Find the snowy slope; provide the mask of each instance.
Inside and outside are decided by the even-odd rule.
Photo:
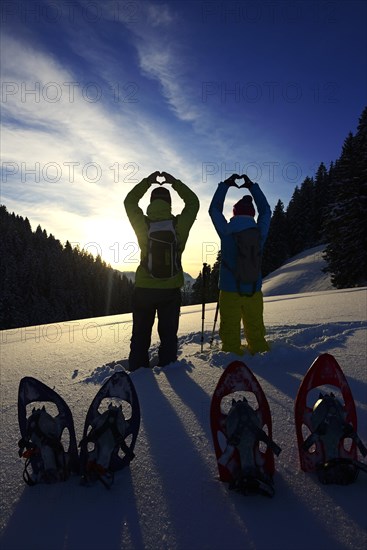
[[[326,261],[322,258],[325,247],[325,244],[305,251],[294,257],[278,269],[266,277],[263,282],[263,292],[265,296],[275,295],[292,294],[303,292],[330,290],[334,288],[330,279],[330,275],[321,271],[327,266]]]
[[[360,437],[367,443],[366,356],[366,289],[309,292],[304,285],[302,294],[265,297],[265,320],[272,349],[268,354],[242,358],[255,374],[267,395],[273,418],[273,438],[284,449],[276,461],[275,498],[247,497],[229,492],[226,485],[218,481],[209,425],[209,411],[211,395],[225,366],[236,357],[209,347],[216,304],[206,305],[204,351],[200,350],[201,306],[189,306],[182,309],[179,334],[180,360],[165,369],[141,370],[130,375],[140,398],[142,424],[135,450],[136,456],[130,467],[117,475],[112,490],[108,491],[100,484],[87,488],[80,486],[77,476],[58,485],[26,487],[22,479],[22,462],[18,457],[17,392],[20,379],[27,375],[36,377],[57,390],[68,403],[73,413],[78,440],[81,436],[86,411],[97,390],[109,375],[126,364],[131,330],[131,315],[124,315],[4,331],[1,334],[1,506],[2,550],[107,550],[130,549],[225,550],[229,549],[282,550],[306,549],[361,550],[366,548],[367,475],[361,474],[355,484],[345,487],[320,485],[314,476],[303,473],[299,468],[293,417],[294,401],[301,379],[315,358],[324,351],[333,354],[346,375],[356,402]],[[299,275],[314,280],[310,264],[300,259]],[[155,333],[152,348],[153,354],[158,345]]]

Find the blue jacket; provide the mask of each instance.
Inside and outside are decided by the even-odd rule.
[[[209,207],[209,214],[217,232],[221,240],[221,254],[222,260],[220,268],[219,283],[219,289],[224,291],[235,292],[239,291],[244,294],[251,294],[253,291],[253,284],[241,284],[239,289],[236,281],[231,271],[234,270],[237,256],[237,249],[233,234],[247,228],[258,227],[260,231],[261,239],[261,247],[263,248],[268,232],[271,218],[271,210],[266,198],[258,184],[254,183],[249,190],[252,195],[258,211],[257,223],[252,216],[233,216],[228,223],[223,214],[224,199],[229,188],[227,184],[220,182]],[[256,291],[261,290],[262,284],[262,277],[260,273],[256,286]]]

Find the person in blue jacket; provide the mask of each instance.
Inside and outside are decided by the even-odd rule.
[[[209,214],[221,241],[221,262],[219,278],[219,299],[220,327],[219,332],[222,343],[222,351],[233,352],[242,356],[246,348],[241,345],[241,321],[243,324],[245,337],[247,341],[247,349],[252,354],[264,352],[269,350],[269,346],[265,339],[265,328],[263,320],[263,308],[262,279],[261,272],[255,285],[242,283],[239,285],[233,273],[237,258],[237,246],[235,241],[234,234],[245,229],[257,226],[260,230],[261,248],[262,250],[268,233],[271,216],[271,210],[266,198],[257,183],[253,183],[246,175],[234,175],[219,184],[209,207]],[[230,187],[238,187],[235,180],[241,178],[245,181],[240,187],[248,188],[251,194],[245,196],[233,206],[233,216],[228,222],[223,214],[224,200]],[[252,200],[253,198],[258,211],[258,218],[255,222],[255,210]]]

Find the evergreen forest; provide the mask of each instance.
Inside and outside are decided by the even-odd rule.
[[[98,255],[96,259],[89,253],[71,246],[68,241],[64,246],[52,234],[48,235],[39,225],[33,233],[29,220],[7,212],[6,206],[0,205],[0,228],[1,232],[0,247],[1,260],[0,267],[0,329],[5,329],[117,314],[131,311],[131,300],[133,284],[127,277],[108,266]]]
[[[367,211],[367,106],[360,117],[356,134],[349,133],[343,145],[340,157],[328,168],[321,162],[314,177],[306,177],[302,184],[296,187],[286,209],[280,199],[273,210],[268,236],[263,253],[262,273],[264,277],[278,268],[293,256],[312,247],[326,243],[324,255],[327,266],[326,271],[330,273],[332,284],[337,288],[347,288],[367,285],[367,225],[364,217]],[[193,286],[193,303],[201,303],[204,288],[205,301],[210,302],[218,300],[218,288],[220,252],[213,266],[206,266],[200,273]]]
[[[39,226],[33,233],[29,220],[8,212],[5,206],[0,205],[0,227],[1,231],[0,248],[0,329],[5,329],[130,312],[133,284],[125,275],[113,269],[99,257],[95,258],[89,253],[71,246],[67,241],[65,245]],[[367,285],[367,225],[364,218],[367,207],[367,106],[361,115],[356,134],[350,133],[345,140],[340,157],[327,168],[322,162],[314,177],[306,177],[302,184],[296,187],[287,208],[280,199],[273,210],[269,232],[263,254],[263,277],[282,266],[290,257],[319,244],[326,244],[324,255],[334,288],[347,288]],[[204,265],[189,293],[185,285],[182,296],[184,304],[216,301],[218,297],[218,282],[221,257],[220,251],[213,266]]]

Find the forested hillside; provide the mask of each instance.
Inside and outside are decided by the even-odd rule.
[[[349,133],[344,143],[340,157],[327,168],[322,162],[314,177],[306,177],[300,187],[296,188],[286,209],[280,199],[273,212],[268,237],[263,252],[263,276],[267,275],[281,266],[291,257],[305,250],[327,242],[325,257],[327,264],[326,271],[330,274],[333,285],[337,288],[346,288],[367,285],[367,225],[365,219],[367,208],[367,106],[361,116],[356,134]],[[218,295],[217,285],[220,256],[220,251],[215,265],[206,267],[206,293],[208,301],[216,300]],[[203,273],[201,272],[194,286],[194,300],[200,301],[203,283]]]
[[[103,261],[78,248],[72,248],[69,242],[63,245],[39,226],[33,233],[28,219],[8,213],[5,206],[0,206],[0,227],[1,231],[0,248],[1,257],[0,274],[0,329],[122,313],[131,311],[132,280],[114,270]],[[274,209],[263,256],[263,277],[281,266],[291,257],[303,251],[326,242],[325,258],[333,285],[338,289],[365,285],[367,281],[367,225],[364,220],[367,207],[367,107],[363,112],[355,135],[349,134],[345,140],[340,157],[327,168],[322,162],[314,177],[306,177],[300,187],[296,187],[286,209],[280,199]],[[219,252],[215,263],[199,273],[191,292],[186,284],[182,294],[184,304],[196,303],[216,301],[218,297],[218,280],[221,257]],[[203,282],[206,289],[203,296]]]
[[[0,246],[1,263],[0,268],[0,329],[10,328],[122,313],[131,311],[131,299],[133,283],[103,262],[100,257],[95,258],[90,254],[76,248],[72,248],[68,241],[64,246],[59,241],[40,227],[33,232],[28,219],[7,212],[6,207],[2,205],[0,209],[0,229],[1,233]]]
[[[328,169],[321,163],[314,178],[307,177],[299,188],[297,186],[286,210],[280,200],[275,208],[264,252],[263,273],[266,275],[282,265],[286,259],[307,249],[322,243],[328,243],[325,253],[327,269],[336,288],[345,288],[364,285],[367,279],[366,267],[367,227],[364,219],[367,203],[367,107],[360,119],[356,135],[349,134],[345,140],[340,157]]]

